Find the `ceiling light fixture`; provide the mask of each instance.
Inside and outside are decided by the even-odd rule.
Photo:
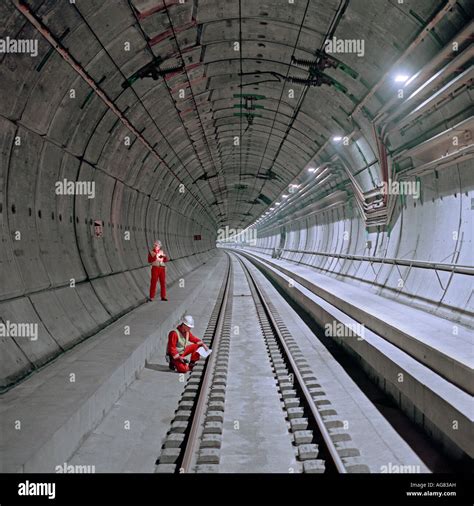
[[[405,74],[399,74],[395,76],[395,82],[400,83],[406,82],[409,78],[409,76]]]
[[[335,142],[340,142],[342,140],[342,136],[333,136],[332,140]]]

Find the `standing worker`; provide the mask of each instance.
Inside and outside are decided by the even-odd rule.
[[[169,262],[169,258],[161,248],[162,244],[159,240],[155,240],[152,250],[148,254],[148,261],[152,266],[151,272],[150,293],[149,292],[150,301],[153,301],[156,294],[157,283],[159,278],[160,284],[160,293],[162,301],[167,301],[166,294],[166,271],[165,262]]]
[[[180,373],[184,373],[192,370],[196,362],[200,359],[200,355],[197,350],[202,346],[205,350],[209,350],[205,343],[191,333],[189,329],[194,328],[194,321],[193,317],[189,315],[184,315],[176,330],[172,330],[169,334],[168,339],[167,354],[169,358],[169,368]],[[190,363],[188,364],[184,357],[190,355]]]

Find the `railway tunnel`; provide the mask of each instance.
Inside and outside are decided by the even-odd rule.
[[[215,472],[230,473],[413,473],[465,471],[473,452],[472,423],[473,365],[473,146],[472,69],[473,4],[467,0],[73,0],[6,0],[0,3],[0,135],[0,308],[2,427],[2,473],[130,472],[135,473]],[[165,360],[168,335],[187,313],[195,317],[192,332],[213,350],[187,374],[177,374]],[[155,240],[160,240],[166,255],[167,300],[149,300],[150,266],[146,258]]]

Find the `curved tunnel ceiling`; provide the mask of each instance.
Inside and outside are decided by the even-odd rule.
[[[364,119],[373,117],[392,88],[373,89],[411,44],[414,50],[403,62],[403,71],[414,73],[416,60],[427,61],[462,25],[465,14],[461,2],[434,2],[430,0],[404,3],[360,0],[298,0],[292,1],[229,0],[133,0],[57,2],[43,1],[15,2],[1,4],[6,33],[25,38],[41,35],[38,61],[22,56],[21,65],[6,56],[2,78],[9,88],[18,90],[14,96],[2,94],[1,106],[4,116],[45,137],[94,167],[98,166],[130,187],[158,197],[161,204],[175,206],[179,197],[179,210],[211,230],[224,226],[244,227],[255,221],[316,156],[324,150],[333,134],[349,135],[355,128],[375,152],[370,129],[363,125]],[[358,53],[336,55],[325,61],[321,54],[326,42],[337,39],[363,41],[364,47],[354,46]],[[445,22],[445,29],[419,37],[431,20]],[[450,19],[442,19],[449,9]]]
[[[162,355],[167,332],[184,312],[194,314],[202,326],[224,272],[222,247],[236,248],[296,303],[319,325],[353,321],[370,331],[369,339],[345,339],[328,333],[357,357],[357,362],[412,417],[443,446],[470,451],[468,408],[472,371],[467,357],[474,319],[473,274],[474,149],[473,62],[474,2],[469,0],[1,0],[0,5],[0,319],[0,392],[7,404],[1,412],[8,430],[7,469],[27,471],[43,466],[52,454],[65,464],[155,353]],[[155,299],[147,249],[159,238],[170,261],[160,272],[160,300]],[[250,348],[256,341],[245,289],[235,283],[236,316],[249,324]],[[77,363],[77,390],[62,379]],[[400,370],[413,379],[401,385]],[[161,284],[165,271],[169,302]],[[308,333],[304,345],[317,350]],[[73,354],[51,363],[81,343]],[[460,430],[453,431],[452,420],[461,420]],[[331,384],[334,372],[325,361]],[[150,440],[140,428],[143,445]],[[158,390],[167,385],[157,376]],[[25,419],[22,433],[15,423]],[[392,189],[391,182],[406,184]]]

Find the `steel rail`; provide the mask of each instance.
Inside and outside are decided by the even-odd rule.
[[[229,299],[229,295],[233,273],[232,263],[228,253],[229,267],[227,273],[226,285],[224,294],[222,300],[212,342],[212,346],[215,351],[211,354],[207,363],[205,373],[200,385],[199,396],[196,404],[190,431],[187,439],[186,446],[180,468],[180,473],[189,473],[192,467],[195,454],[197,450],[198,442],[203,419],[204,411],[207,403],[211,381],[217,355],[221,334],[224,326],[226,310]]]
[[[241,255],[235,255],[252,284],[275,334],[282,345],[288,361],[293,371],[294,377],[297,382],[300,390],[304,396],[306,403],[312,414],[329,453],[338,472],[342,474],[347,473],[346,468],[334,445],[334,444],[318,410],[296,364],[274,317],[268,305],[267,301],[254,277],[240,256]]]

